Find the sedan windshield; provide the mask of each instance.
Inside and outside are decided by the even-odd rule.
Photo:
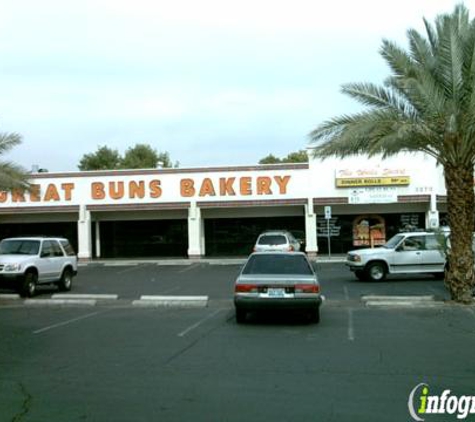
[[[15,255],[37,255],[39,251],[40,245],[40,241],[30,240],[5,240],[0,243],[0,255],[12,254]]]
[[[251,256],[244,269],[242,274],[289,274],[310,275],[314,274],[306,258],[301,255],[264,254],[266,255],[255,255]]]

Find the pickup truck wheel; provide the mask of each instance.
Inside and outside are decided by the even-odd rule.
[[[73,279],[72,271],[69,269],[65,269],[58,284],[59,290],[62,291],[67,291],[71,290],[72,284],[72,277]]]
[[[22,287],[20,292],[22,297],[31,297],[35,296],[38,277],[36,273],[30,271],[25,274]]]
[[[386,275],[386,268],[384,264],[380,262],[375,262],[368,265],[366,271],[367,277],[372,281],[381,281],[385,279]]]

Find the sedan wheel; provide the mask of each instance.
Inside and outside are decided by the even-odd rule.
[[[236,308],[236,322],[239,324],[245,323],[246,319],[247,312],[245,310],[238,308]]]
[[[310,322],[317,324],[320,322],[320,309],[319,307],[315,309],[309,311],[309,318]]]

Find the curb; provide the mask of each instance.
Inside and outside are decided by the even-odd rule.
[[[423,301],[401,301],[392,300],[388,301],[369,301],[365,303],[365,307],[385,307],[383,308],[396,307],[417,308],[426,307],[430,308],[435,307],[445,306],[444,302],[439,302],[433,301],[435,302]]]
[[[188,266],[196,264],[204,264],[214,266],[243,265],[247,260],[247,258],[225,258],[221,259],[186,259],[164,260],[135,260],[119,261],[115,260],[107,261],[103,260],[97,261],[90,261],[79,263],[77,264],[81,267],[119,267],[145,265],[166,266]],[[347,258],[341,258],[337,257],[335,258],[324,258],[310,259],[310,261],[318,264],[339,263],[345,263]]]
[[[73,300],[77,299],[84,300],[117,300],[119,295],[115,294],[65,294],[59,293],[61,294],[54,294],[50,297],[56,300]]]
[[[26,299],[23,303],[28,306],[56,306],[61,305],[61,306],[65,305],[72,306],[70,305],[83,306],[95,306],[97,302],[96,300],[86,299]]]
[[[20,295],[18,294],[0,294],[0,300],[17,300],[21,299]]]
[[[406,296],[398,295],[400,296],[377,295],[367,295],[361,297],[361,301],[403,301],[422,302],[435,301],[435,295]]]
[[[141,296],[139,300],[132,301],[132,306],[147,307],[185,307],[189,308],[206,307],[208,303],[208,296]]]
[[[444,302],[435,300],[435,296],[431,295],[419,296],[387,296],[370,295],[366,296],[362,296],[361,299],[366,307],[383,307],[387,308],[392,307],[404,307],[409,308],[430,307],[434,307],[443,306]]]

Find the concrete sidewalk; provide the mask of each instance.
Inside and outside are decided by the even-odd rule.
[[[217,265],[243,265],[247,259],[246,257],[218,258],[203,258],[199,259],[177,258],[147,258],[125,259],[98,259],[83,261],[79,261],[79,266],[124,266],[143,265],[176,266],[181,266],[198,264]],[[346,255],[339,254],[341,255],[323,256],[319,257],[313,262],[322,263],[345,263]]]

